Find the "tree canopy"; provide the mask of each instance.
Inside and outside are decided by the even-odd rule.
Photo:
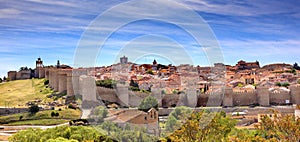
[[[147,96],[147,97],[143,99],[141,103],[138,107],[138,109],[146,112],[152,108],[156,108],[154,109],[158,110],[158,103],[157,99],[151,96]]]

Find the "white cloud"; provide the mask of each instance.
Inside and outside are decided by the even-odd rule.
[[[20,14],[21,13],[23,13],[19,10],[10,8],[2,8],[4,9],[0,9],[0,19],[3,18],[16,18],[16,16]]]

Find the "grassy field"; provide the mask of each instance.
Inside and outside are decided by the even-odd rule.
[[[28,79],[26,80],[18,80],[2,83],[0,85],[0,106],[16,107],[20,105],[25,105],[28,101],[32,101],[38,99],[40,99],[44,101],[42,102],[46,102],[50,101],[50,99],[45,97],[48,95],[54,92],[50,88],[46,88],[44,84],[45,79]]]
[[[12,114],[14,115],[2,116],[0,118],[0,124],[11,125],[50,125],[61,124],[69,121],[73,119],[77,119],[80,118],[81,114],[81,111],[77,109],[78,110],[70,109],[66,109],[61,111],[53,110],[40,111],[35,114],[36,115],[31,115],[28,113]],[[59,113],[59,116],[55,117],[51,117],[51,112],[55,112]],[[19,118],[22,116],[22,119]]]

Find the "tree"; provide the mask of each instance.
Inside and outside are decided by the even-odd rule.
[[[138,83],[136,82],[132,79],[130,81],[129,88],[130,90],[135,91],[140,91]]]
[[[241,83],[237,83],[239,84],[237,86],[241,88],[241,87],[245,86]]]
[[[274,114],[271,119],[268,115],[267,117],[267,115],[262,118],[260,123],[256,127],[258,135],[263,138],[270,139],[274,139],[278,141],[289,141],[293,142],[300,141],[300,119],[295,119],[295,116],[293,115],[287,114],[289,115],[282,114],[278,114],[278,112],[274,111]]]
[[[4,81],[6,81],[6,77],[4,75],[3,80]]]
[[[171,134],[166,138],[172,141],[181,141],[192,142],[213,141],[225,141],[227,138],[232,129],[234,129],[236,122],[232,119],[231,118],[222,116],[222,114],[218,112],[211,113],[207,113],[203,111],[201,112],[195,113],[191,114],[191,115],[190,119],[185,122],[178,130],[174,131],[175,132]]]
[[[45,80],[44,83],[44,85],[48,85],[49,84],[49,80]]]
[[[108,79],[104,80],[100,80],[96,81],[96,85],[99,86],[107,88],[114,88],[116,85],[116,81],[111,79]]]
[[[300,119],[295,119],[294,115],[288,114],[279,114],[278,112],[274,111],[272,117],[266,115],[261,118],[261,123],[260,121],[258,125],[255,125],[255,130],[250,131],[248,130],[236,130],[236,129],[232,132],[230,137],[228,137],[228,141],[237,142],[252,141],[273,142],[283,141],[296,142],[300,141]]]
[[[133,127],[133,125],[125,125],[125,128],[121,128],[117,126],[118,125],[112,122],[106,121],[97,127],[99,127],[103,130],[106,131],[109,136],[117,141],[132,142],[154,142],[158,140],[159,139],[155,136],[147,134],[145,129],[137,127]]]
[[[30,106],[29,109],[29,113],[33,115],[34,114],[38,112],[39,112],[40,108],[39,109],[38,105],[34,104]]]
[[[143,99],[141,103],[138,107],[138,109],[146,112],[152,108],[156,108],[154,109],[158,110],[158,101],[156,100],[157,99],[151,96],[147,96],[147,97]]]
[[[170,113],[168,118],[166,122],[166,131],[168,132],[172,132],[180,127],[180,125],[181,125],[186,122],[186,120],[191,116],[192,110],[188,107],[184,106],[180,106],[178,107],[177,107]]]
[[[62,142],[60,141],[67,142],[77,142],[77,141],[81,142],[85,142],[90,141],[97,142],[104,141],[108,142],[112,142],[115,141],[109,138],[105,135],[99,132],[96,128],[92,127],[76,126],[59,126],[57,127],[51,128],[44,130],[38,129],[34,129],[30,128],[25,130],[19,131],[9,138],[9,141],[16,142]]]
[[[275,85],[281,87],[282,84],[280,82],[276,82]]]
[[[280,86],[286,87],[287,88],[290,84],[287,82],[284,83]]]
[[[96,121],[99,122],[103,122],[105,117],[107,116],[108,112],[108,110],[103,106],[99,106],[95,108],[94,107],[93,113],[95,116]]]
[[[154,75],[153,71],[151,69],[147,70],[146,74],[147,73],[148,74]]]
[[[0,79],[0,83],[4,82],[3,81],[1,77]]]
[[[293,69],[300,70],[300,68],[297,63],[294,63],[293,68]]]

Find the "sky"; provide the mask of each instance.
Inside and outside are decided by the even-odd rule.
[[[54,65],[59,59],[61,64],[65,64],[73,66],[83,66],[81,60],[88,66],[95,66],[108,65],[118,62],[120,56],[128,56],[130,61],[140,63],[150,63],[155,59],[160,63],[176,65],[186,63],[203,66],[211,65],[212,61],[222,61],[226,64],[235,65],[238,60],[259,61],[261,66],[272,63],[287,63],[292,64],[300,61],[300,33],[300,1],[290,0],[175,0],[156,1],[152,0],[129,1],[121,0],[63,0],[0,0],[0,77],[7,76],[7,71],[16,70],[24,66],[34,68],[36,58],[41,57],[45,65]]]

